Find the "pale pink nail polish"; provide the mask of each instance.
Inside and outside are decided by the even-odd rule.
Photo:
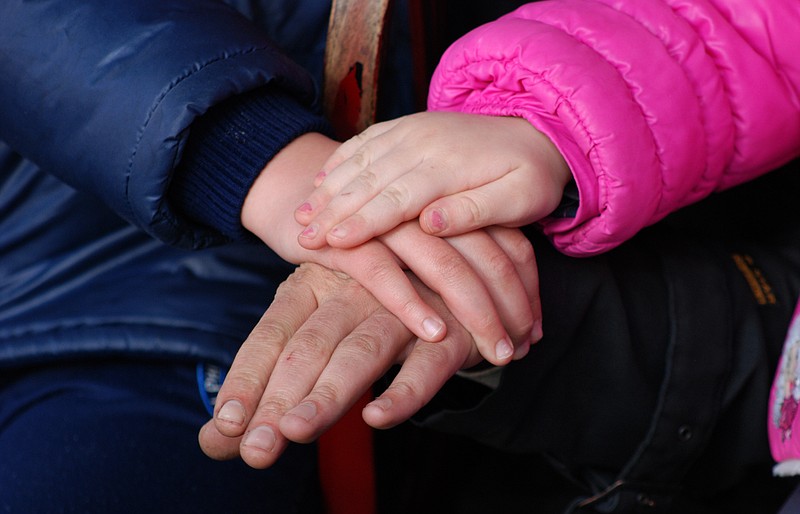
[[[310,239],[316,236],[318,230],[318,226],[315,224],[311,224],[301,233],[301,237],[307,238]]]

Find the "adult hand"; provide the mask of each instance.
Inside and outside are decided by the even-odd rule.
[[[485,358],[497,366],[509,362],[516,347],[526,347],[532,339],[538,339],[540,320],[535,262],[530,244],[521,236],[502,236],[490,231],[461,236],[461,240],[446,240],[425,234],[416,223],[409,223],[373,240],[351,249],[323,248],[309,251],[297,243],[293,230],[299,226],[292,216],[292,199],[311,188],[310,179],[304,182],[303,177],[326,157],[338,144],[319,135],[309,134],[292,143],[275,157],[257,180],[246,200],[242,215],[244,225],[290,262],[314,262],[346,273],[360,282],[390,311],[400,318],[418,337],[428,341],[439,341],[445,336],[447,326],[437,312],[424,302],[403,273],[403,267],[407,266],[431,288],[441,294],[462,325],[471,332]],[[457,243],[470,238],[471,244]]]
[[[241,348],[218,395],[214,417],[200,431],[199,440],[204,452],[212,458],[225,459],[241,456],[246,463],[257,468],[266,468],[277,460],[290,441],[311,442],[342,416],[365,391],[395,363],[403,363],[390,388],[363,410],[364,421],[377,428],[387,428],[407,419],[427,402],[457,370],[475,365],[481,358],[469,335],[449,313],[441,300],[412,275],[410,279],[423,298],[439,312],[448,324],[449,330],[444,340],[438,343],[421,342],[354,279],[314,264],[304,264],[280,286],[272,304]]]

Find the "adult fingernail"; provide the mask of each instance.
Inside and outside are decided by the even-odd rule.
[[[434,338],[440,334],[444,326],[442,322],[434,318],[427,318],[422,322],[423,330],[427,337]]]
[[[317,413],[316,405],[310,402],[304,402],[291,409],[287,414],[299,417],[309,422]]]
[[[531,335],[532,342],[537,342],[542,339],[543,336],[542,321],[543,320],[539,319],[534,322],[534,324]]]
[[[514,352],[514,348],[510,340],[506,337],[497,342],[495,349],[497,360],[505,360],[512,356]]]
[[[275,445],[276,439],[273,429],[267,426],[259,426],[248,433],[243,440],[242,445],[262,450],[270,453]]]
[[[388,411],[392,406],[392,400],[389,398],[377,398],[369,403],[366,407],[376,407],[383,411]]]
[[[241,403],[236,400],[230,400],[222,406],[217,414],[217,419],[235,425],[240,426],[244,423],[246,415],[245,410]]]
[[[523,358],[529,353],[531,345],[531,341],[527,340],[515,349],[514,353],[513,360],[518,360]]]

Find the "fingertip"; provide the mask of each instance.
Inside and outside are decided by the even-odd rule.
[[[531,339],[534,344],[540,341],[543,337],[543,333],[542,322],[541,318],[534,319],[534,325],[531,334]]]
[[[446,326],[443,320],[437,317],[428,317],[423,320],[422,325],[423,333],[421,337],[428,342],[439,342],[446,336]]]
[[[297,239],[298,242],[303,248],[313,250],[322,248],[326,244],[325,238],[318,237],[319,233],[319,225],[316,223],[311,223],[300,233]]]
[[[396,424],[391,417],[392,412],[393,402],[390,397],[382,396],[367,404],[362,410],[362,417],[367,424],[376,429],[383,429],[390,428]]]
[[[312,402],[307,401],[298,405],[286,413],[281,419],[279,423],[279,428],[282,434],[291,441],[299,443],[308,443],[316,439],[318,428],[314,421],[317,417],[318,410],[316,405]]]
[[[263,469],[272,465],[281,453],[277,435],[272,427],[265,425],[260,425],[247,432],[244,436],[240,444],[240,454],[245,463],[254,468],[259,469]]]
[[[237,400],[229,400],[222,405],[214,417],[214,422],[215,426],[220,433],[229,437],[233,437],[241,435],[245,427],[246,415],[246,411],[242,403]]]
[[[346,218],[331,228],[325,236],[328,245],[335,248],[351,248],[364,243],[372,238],[375,234],[370,228],[364,219],[357,213]]]
[[[311,203],[306,201],[296,208],[294,217],[297,222],[303,225],[307,225],[313,218],[314,209]]]
[[[435,235],[443,233],[448,227],[448,221],[446,212],[440,208],[434,208],[425,211],[420,219],[420,223],[422,230],[431,235]]]
[[[364,242],[369,238],[359,238],[358,234],[354,234],[347,223],[342,223],[335,226],[326,234],[326,241],[329,246],[336,248],[342,248],[344,249],[354,247]]]
[[[239,442],[237,438],[230,438],[220,434],[215,425],[213,420],[210,420],[202,426],[198,432],[198,443],[203,453],[210,458],[217,460],[229,460],[238,456]]]
[[[512,360],[516,361],[521,359],[525,357],[529,352],[532,344],[530,339],[527,340],[515,349]]]
[[[506,363],[511,360],[514,355],[515,351],[514,347],[509,337],[505,336],[496,343],[494,350],[495,354],[494,356],[494,360],[501,364]]]

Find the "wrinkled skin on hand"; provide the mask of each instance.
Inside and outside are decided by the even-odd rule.
[[[291,440],[303,443],[313,441],[336,421],[394,364],[401,364],[400,370],[392,383],[379,397],[364,408],[361,416],[374,428],[389,428],[407,419],[427,403],[456,371],[473,366],[482,360],[468,332],[458,324],[439,297],[411,274],[410,279],[422,297],[440,313],[448,325],[447,337],[439,343],[422,342],[356,281],[345,275],[314,264],[303,264],[279,287],[274,301],[242,346],[219,393],[214,417],[200,430],[199,441],[204,452],[214,459],[229,459],[239,456],[250,466],[264,468],[274,464]]]

